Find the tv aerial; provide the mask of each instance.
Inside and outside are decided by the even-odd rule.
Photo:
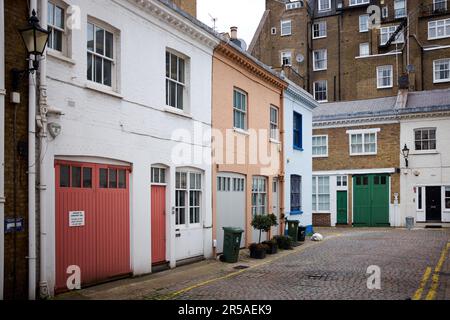
[[[216,24],[218,20],[218,18],[214,17],[209,13],[208,14],[210,17],[213,24],[213,30],[216,31],[217,31],[216,28]]]

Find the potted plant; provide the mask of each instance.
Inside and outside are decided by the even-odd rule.
[[[272,214],[268,215],[256,215],[254,216],[251,224],[254,229],[259,231],[259,239],[258,243],[254,243],[250,245],[249,250],[250,248],[250,257],[258,259],[264,259],[267,251],[271,248],[266,244],[261,244],[261,238],[262,232],[269,232],[272,226],[277,225],[277,219],[275,215]]]
[[[292,242],[292,238],[289,236],[279,235],[281,236],[275,236],[274,239],[277,243],[278,244],[278,248],[284,250],[291,250],[293,249]]]
[[[263,242],[263,244],[267,246],[267,250],[266,251],[267,254],[276,254],[278,251],[278,244],[276,240],[274,239],[271,240]]]

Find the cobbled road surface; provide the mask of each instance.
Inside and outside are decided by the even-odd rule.
[[[226,279],[218,280],[182,293],[174,298],[184,300],[222,299],[243,300],[281,300],[316,299],[327,300],[331,299],[344,300],[356,299],[371,300],[403,300],[412,299],[420,286],[427,267],[431,267],[433,271],[423,287],[423,300],[431,288],[433,274],[450,239],[450,229],[421,229],[409,231],[401,229],[388,229],[354,230],[331,237],[321,243],[263,265],[251,269]],[[435,298],[439,300],[445,299],[449,294],[446,290],[450,275],[444,267],[449,265],[447,252],[446,262],[440,275]],[[381,271],[381,289],[369,290],[367,284],[368,278],[367,269],[371,266],[378,266]]]

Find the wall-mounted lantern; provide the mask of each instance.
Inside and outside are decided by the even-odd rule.
[[[408,148],[406,144],[405,145],[402,151],[403,156],[405,160],[406,166],[407,169],[409,166],[409,159],[410,149]]]

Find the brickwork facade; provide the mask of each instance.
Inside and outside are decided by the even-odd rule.
[[[21,103],[16,105],[11,103],[9,97],[12,90],[12,82],[11,69],[16,68],[22,70],[27,68],[26,52],[18,30],[27,26],[28,12],[28,6],[26,1],[20,1],[6,0],[5,5],[5,65],[6,73],[5,78],[7,95],[5,99],[5,196],[6,200],[5,207],[5,218],[11,218],[15,217],[24,219],[24,230],[21,232],[5,234],[4,281],[4,299],[27,299],[28,277],[28,236],[27,219],[28,209],[27,205],[28,191],[27,133],[28,129],[28,77],[27,73],[20,81],[20,87]],[[14,143],[14,112],[17,108],[16,145]],[[16,179],[14,179],[14,161],[16,167]],[[14,158],[14,150],[16,150],[16,162]]]
[[[292,51],[292,62],[284,67],[287,76],[314,95],[316,81],[327,81],[327,98],[316,99],[331,102],[376,98],[396,95],[399,89],[398,80],[409,71],[407,86],[412,90],[428,90],[446,88],[450,87],[450,81],[436,82],[433,78],[433,62],[440,59],[450,59],[450,34],[434,39],[429,38],[429,22],[450,19],[450,1],[444,2],[440,11],[433,5],[433,1],[406,0],[406,14],[394,6],[394,0],[370,1],[366,4],[350,7],[350,0],[341,1],[331,0],[330,10],[318,11],[318,0],[295,2],[304,4],[295,7],[273,0],[266,0],[266,11],[249,49],[253,55],[268,65],[280,69],[281,51]],[[369,5],[376,5],[380,8],[381,18],[381,28],[391,27],[396,28],[409,16],[408,28],[402,30],[404,40],[385,46],[381,40],[381,29],[360,28],[360,17],[365,16]],[[381,88],[377,82],[377,67],[388,66],[392,67],[390,84]],[[314,50],[327,50],[327,67],[317,72],[314,67]],[[280,35],[280,29],[283,20],[291,20],[292,26],[290,35]],[[314,34],[314,24],[318,29],[321,22],[326,24],[326,34]],[[368,50],[365,55],[360,45]],[[338,7],[342,2],[342,8]]]

